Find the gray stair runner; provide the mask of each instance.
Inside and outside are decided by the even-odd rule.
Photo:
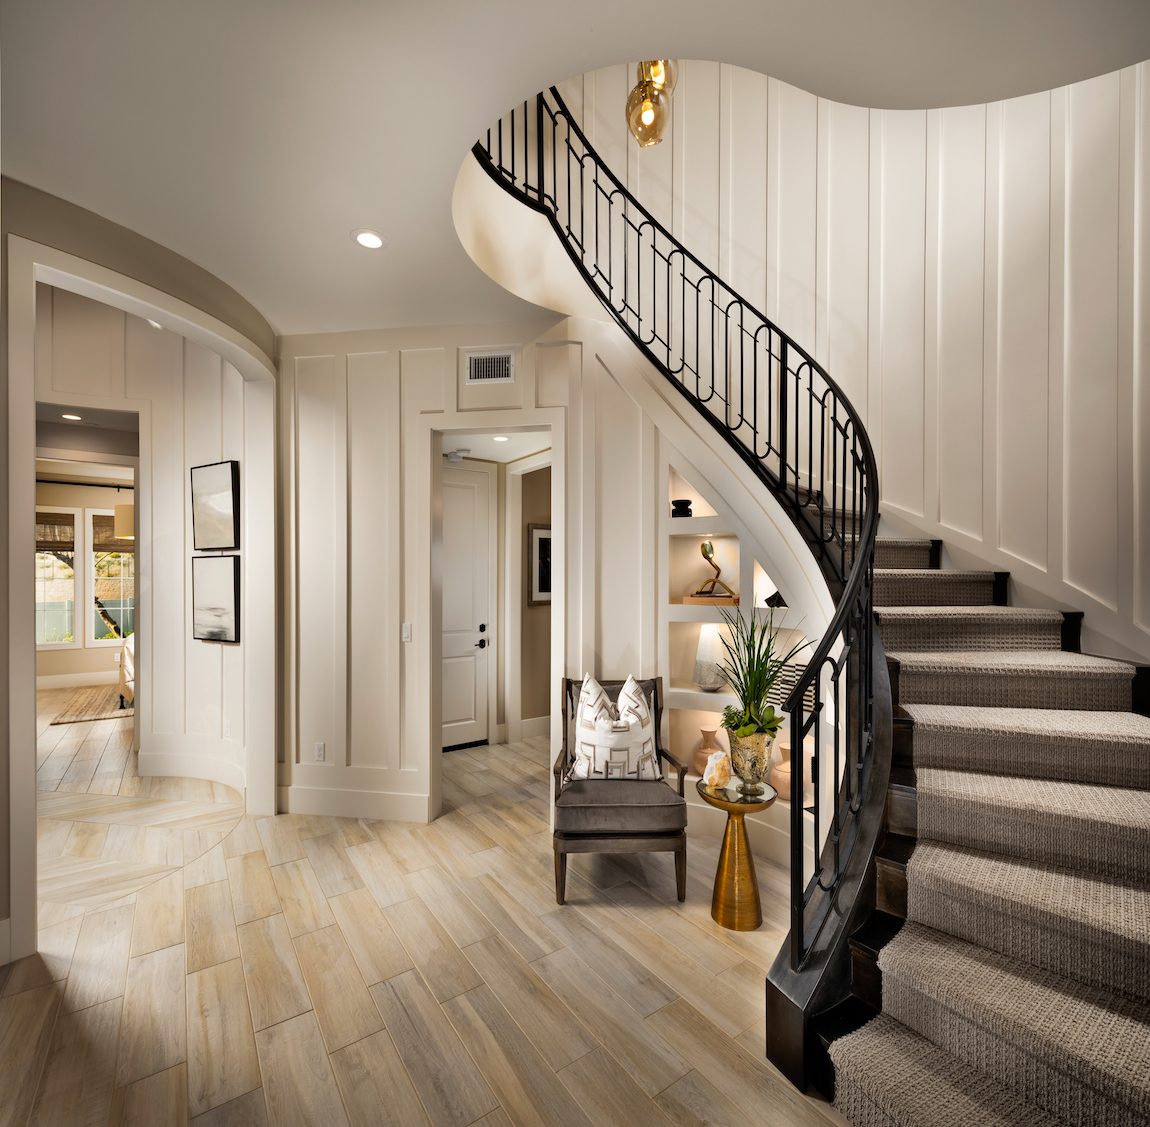
[[[1060,781],[955,772],[932,768],[917,770],[918,810],[918,833],[921,840],[946,842],[1124,881],[1150,881],[1150,792]]]
[[[908,919],[988,947],[1006,956],[1101,987],[1150,999],[1150,891],[1144,883],[1128,884],[956,846],[920,841],[908,864]]]
[[[914,722],[914,765],[990,774],[1015,774],[1068,781],[1091,782],[1111,786],[1150,789],[1150,717],[1127,712],[1103,712],[1086,718],[1075,710],[987,708],[964,705],[905,704],[904,708]]]
[[[1010,1087],[1022,1098],[1071,1123],[1101,1127],[1127,1127],[1150,1119],[1150,1006],[1145,1003],[1025,964],[911,921],[880,953],[883,1011],[959,1059]]]
[[[1061,649],[1062,612],[987,605],[983,606],[916,606],[902,607],[884,606],[876,609],[884,646],[888,652],[1014,649]]]
[[[995,573],[930,570],[929,540],[916,549],[876,551],[874,598],[883,647],[897,663],[898,701],[910,722],[917,807],[917,843],[906,866],[906,924],[879,953],[883,1013],[831,1045],[836,1105],[856,1127],[959,1127],[1008,1124],[1125,1127],[1150,1124],[1150,719],[1131,713],[1134,667],[1129,663],[1062,651],[1061,612],[994,606]]]
[[[830,1051],[836,1074],[835,1104],[855,1127],[904,1127],[946,1124],[951,1127],[1066,1127],[1063,1123],[1023,1100],[1008,1087],[969,1066],[883,1013],[857,1032],[833,1042]]]
[[[875,568],[896,569],[926,569],[930,567],[932,541],[924,540],[880,537],[876,540],[874,563]]]
[[[944,571],[926,568],[912,569],[876,568],[874,572],[873,600],[876,607],[984,605],[993,603],[994,572]]]
[[[997,650],[993,651],[889,652],[887,656],[899,662],[898,695],[899,704],[964,704],[993,707],[1046,708],[1098,711],[1130,711],[1134,666],[1124,662],[1082,654],[1045,650]]]

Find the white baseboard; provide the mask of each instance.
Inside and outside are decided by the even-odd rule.
[[[11,943],[10,939],[11,925],[10,919],[0,920],[0,966],[7,965],[11,960]]]
[[[82,687],[118,683],[118,674],[115,670],[106,672],[64,674],[37,676],[36,681],[37,689],[49,689],[71,687]]]
[[[168,733],[149,736],[139,751],[139,775],[144,776],[170,776],[196,778],[223,784],[236,790],[242,798],[246,785],[243,763],[245,749],[231,741],[213,740],[209,737]]]
[[[550,733],[550,716],[546,715],[522,720],[522,738],[547,737]]]
[[[430,821],[430,796],[389,792],[309,787],[296,785],[278,787],[278,806],[281,813],[298,813],[409,822],[425,824]]]

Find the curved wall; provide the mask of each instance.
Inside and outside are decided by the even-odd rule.
[[[126,398],[161,420],[156,445],[181,442],[185,417],[166,410],[178,397],[142,393],[149,380],[179,385],[181,412],[185,381],[211,400],[213,380],[219,402],[214,425],[207,423],[205,455],[230,456],[238,441],[260,454],[247,468],[247,488],[257,487],[262,504],[248,507],[244,528],[255,520],[245,557],[262,574],[274,573],[274,333],[264,318],[233,290],[195,264],[95,214],[5,178],[0,196],[3,268],[0,273],[3,313],[0,361],[7,425],[0,429],[0,516],[16,547],[0,556],[0,614],[9,643],[0,656],[0,905],[0,965],[35,949],[34,809],[28,810],[27,796],[33,793],[35,714],[29,701],[35,681],[28,607],[10,603],[9,591],[24,589],[24,558],[12,533],[12,514],[32,505],[33,395],[96,405],[109,398]],[[79,354],[66,363],[52,356],[52,322],[35,323],[34,279],[42,260],[57,262],[61,278],[76,273],[94,294],[106,283],[135,307],[165,309],[157,313],[201,338],[215,340],[250,379],[244,380],[225,358],[175,334],[155,332],[138,319],[108,306],[95,305],[106,323],[97,333],[105,350],[101,361],[87,366]],[[266,793],[272,795],[274,763],[274,593],[244,605],[245,618],[254,613],[269,656],[247,662],[242,683],[217,675],[221,700],[231,699],[230,713],[220,708],[220,746],[230,762],[205,774],[243,783],[243,752],[255,746],[266,749]],[[152,711],[186,722],[185,764],[203,751],[198,726],[214,724],[212,707],[183,695]],[[174,552],[184,558],[183,517],[187,464],[180,464],[162,520],[179,524],[165,533]],[[121,360],[134,351],[137,365],[121,364],[118,379],[108,363],[118,347]],[[182,589],[169,602],[179,614],[185,604]],[[201,461],[199,449],[172,447]],[[13,679],[27,689],[12,697]],[[155,772],[174,765],[156,761]],[[85,299],[68,294],[73,305]]]
[[[682,65],[668,140],[642,151],[627,138],[622,110],[633,72],[624,66],[597,71],[560,87],[595,147],[631,189],[684,243],[823,362],[863,413],[880,459],[885,512],[906,526],[944,539],[957,564],[981,559],[1013,574],[1023,599],[1060,603],[1087,611],[1087,646],[1150,657],[1150,364],[1150,62],[1050,92],[984,105],[929,111],[881,111],[836,104],[738,67],[689,61]]]
[[[81,207],[5,176],[1,181],[0,219],[5,236],[12,234],[65,251],[163,291],[226,324],[259,347],[270,359],[275,357],[276,334],[263,316],[242,296],[211,273],[165,247]]]

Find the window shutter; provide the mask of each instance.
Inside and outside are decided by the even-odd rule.
[[[36,539],[37,551],[52,552],[75,552],[75,519],[72,513],[36,512]]]

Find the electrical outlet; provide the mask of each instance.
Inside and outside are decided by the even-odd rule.
[[[409,623],[403,623],[401,626],[401,640],[406,643],[410,643],[412,640],[412,625]]]
[[[326,759],[326,746],[324,742],[317,742],[314,746],[314,762],[324,762]]]

